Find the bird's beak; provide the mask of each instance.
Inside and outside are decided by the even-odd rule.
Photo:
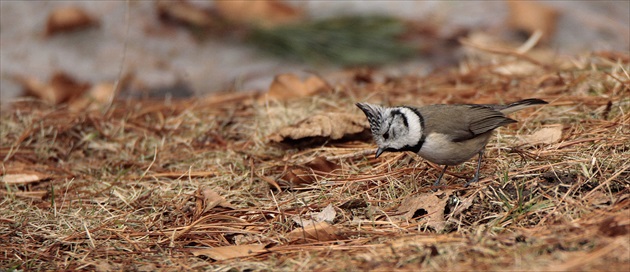
[[[386,149],[382,148],[379,147],[376,152],[375,157],[376,158],[378,158],[385,150]]]

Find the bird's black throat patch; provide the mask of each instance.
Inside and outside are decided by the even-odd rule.
[[[412,111],[417,115],[420,122],[420,126],[422,131],[422,135],[416,144],[412,146],[408,145],[403,147],[401,151],[411,151],[415,153],[418,153],[422,147],[426,139],[425,123],[422,115],[416,108],[410,107],[404,107]],[[406,125],[408,124],[406,116],[402,115],[404,116],[405,124]]]

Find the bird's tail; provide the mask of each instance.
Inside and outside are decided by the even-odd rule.
[[[536,99],[532,98],[533,99],[527,99],[521,100],[507,105],[501,106],[503,107],[496,109],[498,110],[502,113],[504,114],[508,114],[514,112],[530,107],[540,105],[548,104],[549,103],[545,101],[540,99]]]

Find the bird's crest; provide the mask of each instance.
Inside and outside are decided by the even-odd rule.
[[[356,106],[362,110],[366,116],[369,122],[372,134],[374,135],[378,135],[380,131],[383,120],[383,113],[384,111],[382,107],[380,106],[367,103],[356,103]]]

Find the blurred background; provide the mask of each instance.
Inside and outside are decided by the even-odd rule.
[[[555,56],[580,54],[596,51],[619,51],[627,53],[630,49],[630,1],[314,1],[233,1],[0,1],[0,97],[3,105],[27,93],[58,104],[68,100],[76,94],[98,86],[107,95],[119,82],[119,97],[187,97],[223,91],[266,91],[277,74],[294,73],[302,76],[313,74],[332,82],[345,76],[344,71],[356,69],[372,69],[385,76],[408,74],[421,75],[456,64],[467,56],[461,49],[462,39],[488,47],[517,48],[529,39],[535,41],[534,48]]]

